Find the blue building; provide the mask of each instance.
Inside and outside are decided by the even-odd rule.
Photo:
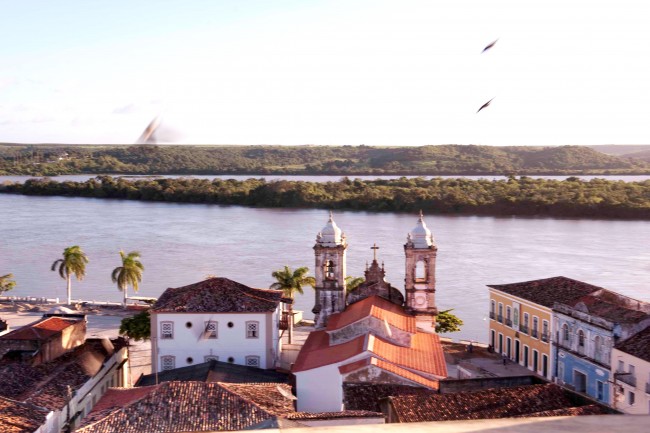
[[[650,326],[650,303],[635,300],[607,290],[603,289],[568,303],[555,303],[553,307],[553,322],[555,326],[554,353],[556,370],[555,375],[560,382],[595,399],[608,404],[612,404],[612,389],[611,356],[614,345],[623,341]]]

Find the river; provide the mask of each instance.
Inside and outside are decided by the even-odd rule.
[[[328,213],[322,210],[249,208],[234,206],[164,203],[56,197],[35,197],[0,194],[0,274],[13,273],[18,286],[7,294],[65,298],[65,281],[49,268],[67,246],[80,245],[89,257],[86,279],[72,283],[73,298],[119,301],[122,296],[110,279],[111,270],[120,264],[118,250],[139,250],[146,268],[139,295],[157,297],[167,288],[191,284],[211,275],[226,277],[254,287],[267,287],[272,283],[271,272],[285,266],[314,266],[313,246],[317,234],[327,221]],[[440,309],[452,308],[465,323],[462,331],[450,337],[487,341],[488,284],[500,284],[563,275],[607,288],[635,298],[650,301],[650,223],[643,221],[612,221],[536,218],[449,216],[425,215],[425,221],[433,232],[438,247],[437,286],[437,304]],[[387,280],[402,290],[404,279],[404,244],[407,232],[416,225],[417,215],[355,212],[335,212],[335,220],[348,237],[348,274],[362,277],[366,262],[372,259],[371,247],[375,242],[380,247],[378,258],[385,263]],[[306,317],[312,317],[313,291],[308,287],[304,296],[298,295],[296,308],[306,311]]]

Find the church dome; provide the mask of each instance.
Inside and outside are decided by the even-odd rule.
[[[415,248],[422,249],[431,247],[435,245],[432,233],[427,227],[424,221],[422,212],[420,212],[419,220],[416,226],[412,229],[407,238],[407,244],[411,245]]]
[[[323,228],[320,232],[317,237],[317,242],[323,246],[332,246],[343,245],[345,236],[335,222],[334,223],[332,212],[330,212],[329,221]]]

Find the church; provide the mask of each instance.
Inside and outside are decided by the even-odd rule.
[[[295,375],[298,410],[312,412],[344,411],[343,389],[345,384],[362,383],[403,385],[437,390],[438,381],[447,377],[447,370],[439,338],[435,331],[437,309],[435,303],[435,268],[437,248],[421,212],[417,224],[409,233],[404,246],[406,273],[404,294],[385,280],[385,268],[377,262],[376,249],[372,263],[366,266],[364,283],[350,293],[346,291],[346,251],[348,246],[345,235],[335,222],[331,214],[326,226],[318,233],[315,246],[315,305],[313,309],[315,316],[315,330],[308,337],[291,371]]]

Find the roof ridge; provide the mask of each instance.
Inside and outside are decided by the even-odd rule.
[[[266,409],[262,407],[257,403],[250,399],[245,397],[230,389],[226,386],[224,386],[225,382],[212,382],[219,386],[227,392],[248,403],[251,404],[270,416],[272,417],[279,418],[280,416],[270,412]],[[234,385],[249,385],[247,384],[239,384],[235,383]]]

